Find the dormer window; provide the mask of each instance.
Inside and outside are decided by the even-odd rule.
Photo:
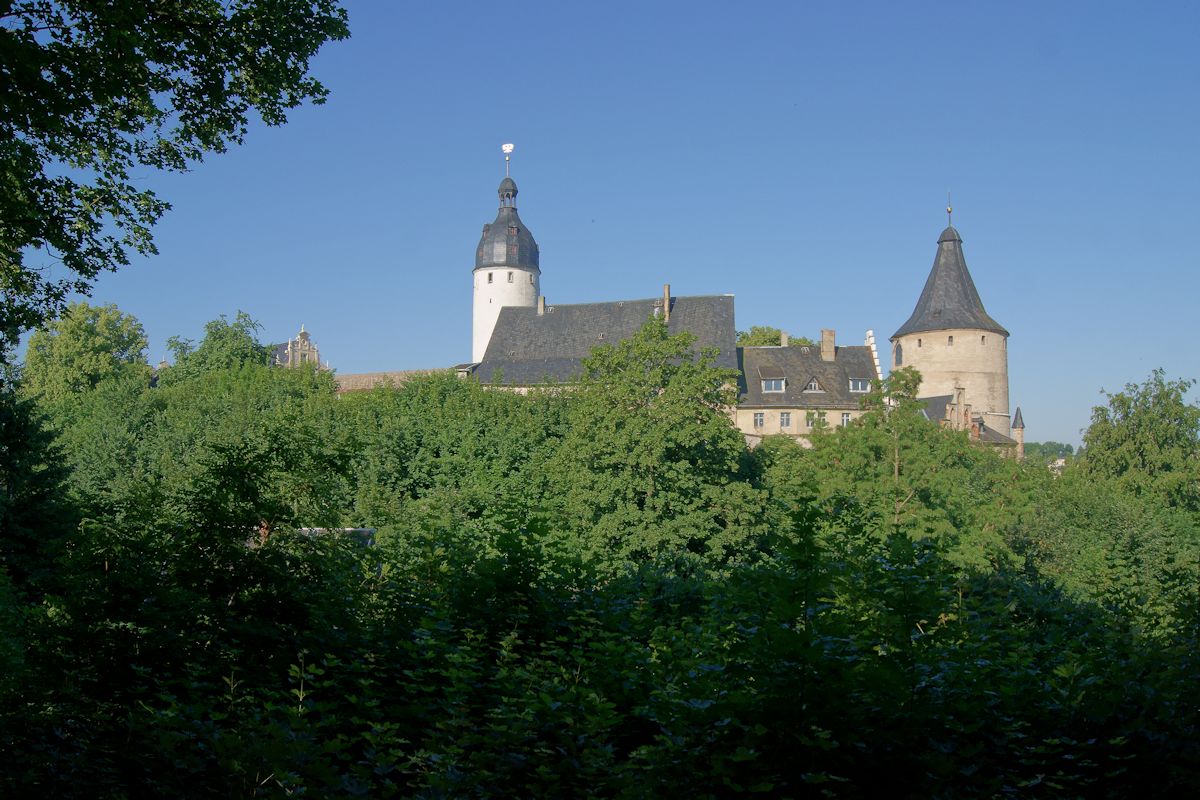
[[[853,393],[864,393],[869,391],[870,382],[866,379],[852,378],[849,381],[849,391]]]
[[[822,392],[825,390],[820,385],[818,379],[814,377],[809,381],[804,390],[806,392]]]
[[[782,393],[785,388],[785,380],[781,378],[774,378],[770,379],[762,379],[762,391],[765,393]]]
[[[508,235],[513,237],[517,236],[518,232],[518,228],[515,226],[510,226],[508,229]]]

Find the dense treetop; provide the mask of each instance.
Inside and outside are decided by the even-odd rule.
[[[1020,465],[922,418],[914,397],[920,376],[899,369],[864,398],[864,414],[850,425],[817,432],[808,447],[773,436],[751,451],[725,414],[733,378],[653,319],[631,340],[595,350],[579,386],[510,393],[444,374],[338,398],[328,371],[270,367],[250,317],[211,322],[200,345],[182,347],[154,385],[119,368],[73,387],[66,403],[39,392],[6,393],[0,508],[0,746],[7,756],[0,794],[75,796],[161,794],[184,796],[734,796],[1125,796],[1153,784],[1165,795],[1190,793],[1200,776],[1196,633],[1200,630],[1200,515],[1177,502],[1144,461],[1072,463],[1059,479],[1039,463]],[[1103,452],[1130,396],[1149,418],[1192,418],[1158,374],[1097,411],[1087,453]],[[1177,425],[1136,427],[1140,453],[1181,447]],[[83,320],[99,315],[135,330],[137,322],[112,309],[78,309]],[[374,528],[372,547],[338,528]]]
[[[307,73],[309,61],[326,41],[347,38],[346,13],[332,0],[239,0],[233,2],[154,0],[115,0],[101,4],[76,0],[9,0],[0,4],[0,73],[6,77],[0,100],[0,332],[8,347],[20,332],[57,315],[72,292],[87,293],[96,274],[127,264],[130,253],[155,253],[151,229],[170,204],[130,177],[138,167],[182,171],[206,155],[242,141],[253,117],[273,126],[285,122],[288,111],[306,102],[323,102],[326,89]],[[62,270],[44,269],[52,261]]]

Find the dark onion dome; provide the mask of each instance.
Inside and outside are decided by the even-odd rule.
[[[893,335],[892,339],[913,333],[952,329],[971,329],[988,331],[1008,336],[1009,332],[987,314],[966,265],[961,237],[953,226],[946,228],[940,235],[934,264],[912,315]]]
[[[477,247],[475,269],[513,267],[540,272],[538,246],[531,233],[520,219],[513,201],[517,193],[516,183],[509,177],[505,177],[498,190],[501,205],[494,223],[484,225],[482,235]]]
[[[518,193],[518,189],[514,181],[510,177],[506,176],[502,181],[498,189],[498,194],[501,202],[503,205],[505,200],[514,200]]]

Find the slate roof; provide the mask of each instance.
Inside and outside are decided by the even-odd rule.
[[[513,201],[517,193],[516,183],[507,176],[501,183],[498,191],[501,204],[496,218],[492,223],[484,225],[476,253],[475,269],[503,267],[517,267],[539,272],[540,255],[538,246],[532,234],[520,219]]]
[[[865,392],[850,392],[850,378],[869,381],[876,376],[871,350],[865,346],[836,346],[834,361],[821,360],[820,344],[811,346],[738,347],[739,369],[742,375],[739,390],[739,406],[746,408],[772,408],[857,409]],[[785,379],[784,392],[762,392],[762,381],[780,377]],[[809,392],[804,389],[815,377],[823,391]]]
[[[923,403],[923,412],[928,420],[938,423],[946,420],[947,407],[953,403],[953,395],[942,395],[922,398],[918,400]]]
[[[1015,430],[1020,429],[1024,429],[1023,419],[1020,407],[1017,407],[1010,426],[1010,429]]]
[[[491,383],[498,371],[504,384],[531,386],[546,382],[567,382],[578,379],[582,371],[582,361],[597,345],[614,344],[633,335],[662,305],[662,298],[570,305],[547,305],[544,314],[539,315],[534,307],[506,307],[501,309],[486,352],[473,372],[483,383]],[[720,349],[716,365],[732,369],[737,367],[733,295],[715,296],[672,297],[668,329],[671,334],[687,331],[696,336],[695,348],[715,347]]]
[[[906,334],[949,329],[975,329],[993,332],[1008,336],[1008,331],[987,314],[968,270],[962,248],[962,238],[953,226],[946,228],[939,237],[937,254],[929,276],[912,315],[891,338],[895,339]]]

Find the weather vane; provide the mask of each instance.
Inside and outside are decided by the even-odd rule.
[[[506,172],[506,177],[509,177],[509,171],[511,156],[514,149],[514,144],[510,143],[503,144],[501,149],[505,156]]]
[[[948,217],[948,225],[952,225],[952,215],[951,194],[949,190],[947,193],[947,205],[946,210]]]

